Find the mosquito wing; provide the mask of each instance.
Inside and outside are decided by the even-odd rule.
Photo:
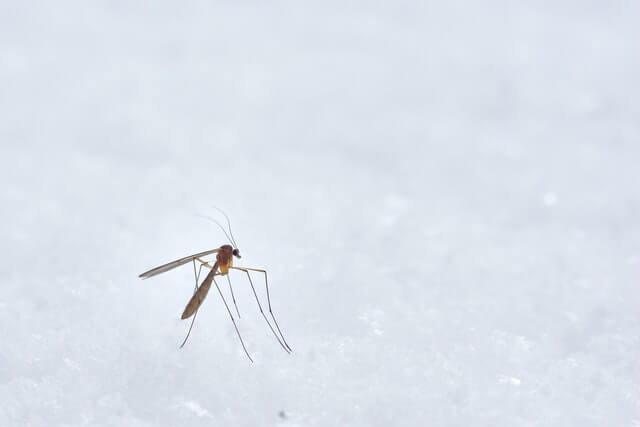
[[[206,256],[218,252],[220,248],[210,250],[206,251],[185,257],[168,263],[152,269],[143,273],[139,275],[140,278],[145,279],[165,272],[190,262],[196,258]]]
[[[192,297],[188,303],[180,319],[186,319],[192,316],[198,309],[206,297],[208,293],[217,270],[218,265],[216,263]]]

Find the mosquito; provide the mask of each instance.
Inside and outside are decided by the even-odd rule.
[[[259,311],[283,350],[290,354],[292,350],[282,333],[272,309],[268,283],[267,271],[263,269],[235,266],[233,264],[234,257],[240,259],[241,255],[232,232],[229,218],[224,212],[220,211],[226,217],[229,234],[219,222],[212,218],[206,216],[202,216],[215,223],[220,227],[231,244],[225,244],[217,248],[184,257],[149,270],[139,275],[143,280],[168,271],[188,263],[193,263],[195,283],[194,293],[183,311],[181,319],[185,320],[193,316],[188,332],[180,347],[181,349],[188,339],[195,321],[198,310],[209,292],[212,284],[214,284],[231,319],[240,342],[245,353],[251,362],[254,362],[247,350],[232,312],[216,280],[216,276],[226,276],[235,308],[239,319],[240,314],[231,285],[229,274],[230,269],[240,271],[246,274],[257,304]],[[252,280],[250,272],[264,273],[265,285],[269,313],[274,325],[275,329],[264,311]],[[198,285],[201,272],[203,267],[210,270],[200,285]],[[202,258],[212,254],[216,255],[215,261],[212,265]],[[196,262],[200,264],[197,269]]]

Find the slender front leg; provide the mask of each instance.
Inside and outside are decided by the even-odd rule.
[[[286,346],[283,343],[266,316],[264,312],[251,278],[250,273],[246,269],[239,267],[233,267],[233,266],[229,267],[236,270],[245,272],[246,273],[256,300],[258,306],[261,314],[268,325],[273,334],[276,338],[282,348],[288,353],[290,353],[290,349]]]
[[[262,269],[251,268],[245,267],[231,267],[233,268],[246,270],[260,272],[264,274],[265,278],[265,284],[268,302],[268,306],[271,317],[272,318],[281,337],[283,342],[290,351],[292,351],[280,329],[276,319],[272,310],[270,299],[269,289],[268,284],[267,271]]]

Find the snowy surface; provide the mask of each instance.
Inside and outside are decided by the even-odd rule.
[[[634,1],[444,2],[243,2],[9,2],[0,4],[0,426],[630,426],[640,426],[640,104],[639,3]],[[193,273],[189,265],[143,282],[136,275],[164,262],[226,243],[221,231],[195,215],[215,215],[214,204],[229,212],[245,265],[269,269],[274,308],[294,354],[283,353],[257,311],[248,285],[240,273],[232,276],[241,313],[240,327],[255,364],[246,359],[219,297],[209,294],[186,348],[178,349],[189,323],[178,319],[193,289]]]

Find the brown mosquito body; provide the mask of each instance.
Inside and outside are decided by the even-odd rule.
[[[291,349],[283,335],[272,311],[268,283],[267,272],[262,269],[239,267],[233,265],[234,258],[241,258],[239,251],[235,245],[229,222],[227,217],[230,237],[218,222],[207,217],[221,227],[234,246],[225,244],[220,247],[178,259],[145,272],[138,276],[144,280],[188,263],[193,263],[195,283],[194,293],[184,309],[181,318],[186,319],[194,316],[186,336],[180,347],[184,346],[189,336],[199,309],[210,290],[211,286],[215,286],[230,317],[244,351],[248,358],[253,361],[247,350],[232,312],[216,280],[217,276],[226,276],[235,308],[239,319],[240,315],[229,277],[230,270],[237,270],[246,274],[257,304],[259,311],[283,350],[290,353]],[[253,283],[250,272],[256,272],[264,274],[265,286],[270,317],[274,324],[274,328],[265,313]],[[210,269],[201,284],[198,284],[202,268]],[[215,262],[211,264],[202,258],[215,253]]]

